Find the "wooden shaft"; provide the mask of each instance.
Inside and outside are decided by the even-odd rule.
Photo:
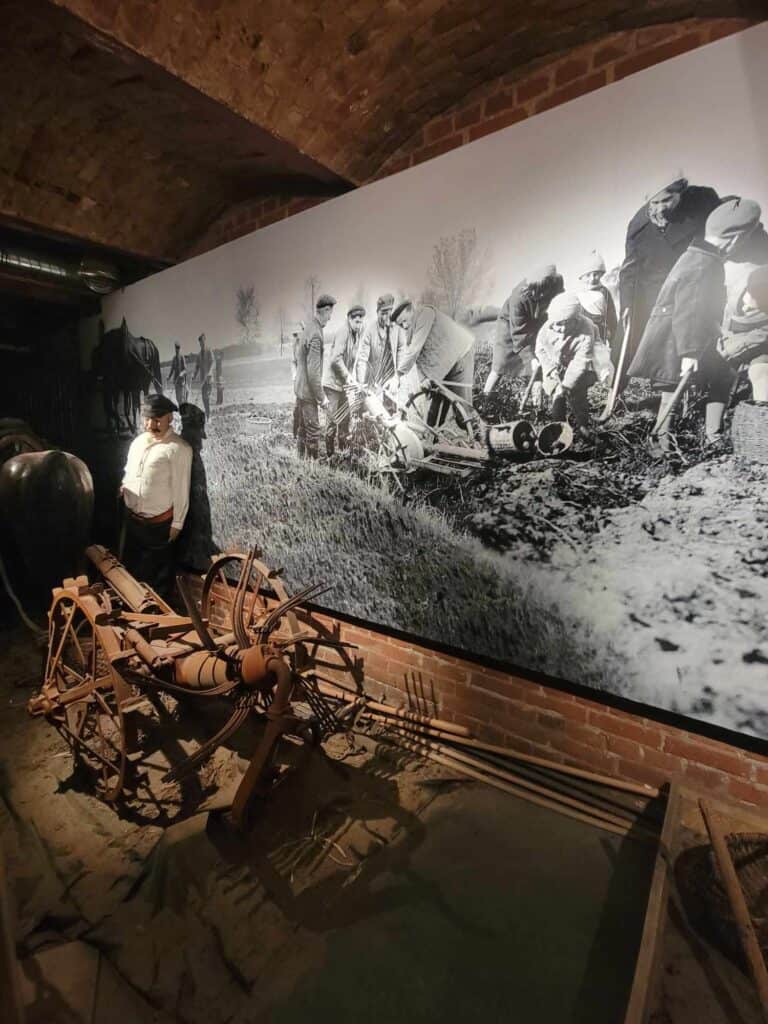
[[[548,768],[560,773],[642,796],[649,799],[658,798],[660,792],[657,788],[595,773],[531,755],[524,754],[513,749],[487,743],[470,736],[457,739],[451,734],[439,729],[430,729],[416,723],[407,722],[407,728],[466,746],[541,767]],[[369,715],[375,721],[386,722],[387,718],[374,714]]]
[[[700,799],[699,805],[712,845],[731,908],[735,918],[739,936],[757,992],[761,1007],[763,1020],[768,1023],[768,970],[754,928],[743,892],[724,835],[714,817],[712,810],[705,801]]]
[[[396,708],[373,701],[363,694],[355,694],[318,679],[317,684],[319,691],[328,696],[344,700],[351,703],[363,697],[366,707],[385,715],[392,716],[419,724],[432,726],[452,735],[464,737],[468,737],[472,735],[468,728],[435,718],[431,718],[403,708]]]
[[[428,740],[422,740],[421,745],[499,779],[583,812],[602,819],[618,826],[631,827],[634,820],[631,815],[622,816],[593,806],[588,803],[550,789],[549,788],[516,775],[462,752]]]
[[[403,745],[407,748],[419,753],[444,766],[476,780],[488,784],[509,794],[588,824],[624,837],[641,839],[630,826],[618,826],[587,813],[565,807],[555,801],[533,794],[500,779],[476,770],[453,759],[445,756],[419,744],[404,740]]]
[[[518,416],[522,412],[530,396],[535,382],[538,380],[542,373],[540,364],[531,375],[530,379],[523,396],[518,409]]]
[[[561,776],[548,769],[516,764],[508,759],[486,752],[482,752],[483,759],[499,767],[516,772],[521,771],[529,771],[543,773],[543,777],[539,775],[534,775],[534,782],[538,779],[547,785],[593,803],[607,805],[610,810],[618,808],[620,812],[634,816],[648,814],[647,807],[653,802],[650,798],[622,792],[610,792],[606,786],[596,789],[592,783],[586,780],[576,779],[570,776]]]
[[[670,403],[663,413],[660,411],[651,433],[651,437],[655,437],[660,433],[662,428],[673,413],[690,383],[694,373],[694,369],[688,368],[681,378],[672,396]]]

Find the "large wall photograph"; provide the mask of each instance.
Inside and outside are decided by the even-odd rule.
[[[144,280],[103,300],[103,328],[154,341],[164,392],[207,412],[202,449],[215,543],[221,550],[260,545],[265,562],[283,567],[289,589],[324,581],[323,607],[383,627],[615,694],[758,737],[768,737],[768,504],[768,234],[767,23],[652,68],[424,164],[336,199]]]

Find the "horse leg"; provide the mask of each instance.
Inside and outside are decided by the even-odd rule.
[[[131,433],[135,433],[135,424],[133,420],[132,403],[132,392],[127,388],[123,393],[123,409],[127,428]]]
[[[111,432],[113,430],[118,436],[120,432],[119,399],[119,393],[114,389],[110,387],[104,394],[104,404],[107,423],[107,430]]]

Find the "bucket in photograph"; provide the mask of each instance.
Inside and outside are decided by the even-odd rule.
[[[563,453],[571,447],[574,437],[572,428],[567,422],[555,421],[544,426],[539,432],[537,440],[537,448],[540,454],[546,456],[555,456]]]
[[[497,455],[532,454],[536,448],[536,432],[532,423],[526,420],[518,420],[488,427],[487,440],[488,446],[492,453]]]
[[[241,423],[239,428],[241,433],[251,436],[258,437],[264,435],[270,430],[271,422],[268,418],[260,418],[254,418],[244,419]]]

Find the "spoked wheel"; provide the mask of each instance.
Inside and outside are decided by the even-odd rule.
[[[483,422],[472,405],[437,382],[427,381],[419,391],[410,396],[405,408],[411,409],[408,415],[415,416],[423,424],[427,432],[437,441],[467,446],[473,444],[483,433]],[[424,399],[426,403],[425,418],[432,401],[441,401],[447,411],[442,425],[427,426],[426,419],[418,413],[419,399]]]
[[[407,451],[396,434],[386,427],[381,433],[376,450],[371,453],[370,474],[371,481],[387,490],[401,492],[405,489],[402,477],[407,463]]]
[[[43,690],[54,705],[49,717],[72,748],[76,763],[95,776],[100,793],[106,800],[113,801],[120,796],[125,782],[127,759],[125,724],[121,704],[131,691],[120,681],[117,691],[108,648],[118,643],[95,625],[94,618],[103,609],[94,598],[59,594],[50,609],[49,643]]]
[[[294,614],[290,611],[278,621],[271,623],[270,616],[276,605],[290,600],[289,595],[281,579],[263,563],[254,559],[248,578],[242,612],[242,619],[246,632],[254,642],[268,642],[273,633],[292,636],[299,632],[299,627]],[[226,553],[215,558],[204,579],[201,601],[201,611],[203,618],[208,620],[211,633],[216,637],[235,630],[234,610],[235,591],[248,556],[243,553]]]
[[[281,579],[271,575],[264,563],[254,560],[242,608],[243,625],[251,643],[272,643],[286,654],[297,679],[296,702],[308,705],[305,713],[314,715],[324,732],[334,731],[336,723],[328,706],[319,693],[317,683],[324,680],[353,692],[359,690],[362,675],[359,664],[348,648],[341,643],[338,635],[302,604],[294,604],[305,594],[312,596],[313,588],[291,597]],[[248,556],[242,553],[227,553],[215,559],[204,580],[200,611],[214,637],[234,631],[235,591]],[[293,601],[294,606],[279,614],[279,607]]]
[[[309,610],[301,608],[296,613],[301,629],[298,639],[289,652],[293,669],[302,679],[302,693],[296,698],[307,705],[315,716],[322,733],[328,734],[338,729],[338,723],[327,701],[331,694],[323,689],[324,685],[335,687],[352,695],[362,693],[363,663],[356,655],[355,648],[343,644],[340,640],[338,628],[334,629],[327,626]]]

